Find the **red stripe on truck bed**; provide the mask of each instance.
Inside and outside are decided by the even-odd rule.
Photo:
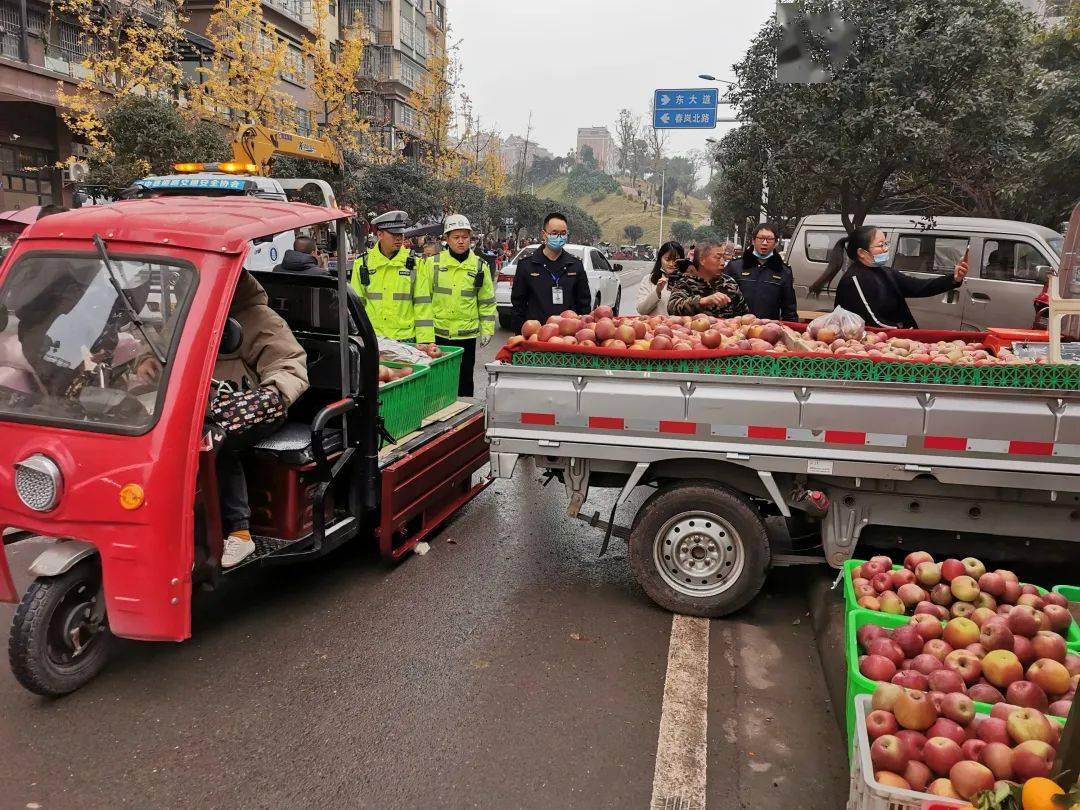
[[[612,417],[589,416],[588,423],[590,428],[614,430],[623,430],[625,426],[624,418]]]
[[[923,441],[924,449],[942,450],[964,452],[967,448],[967,439],[963,437],[937,436],[924,436]]]
[[[659,432],[692,435],[696,433],[697,429],[697,424],[692,422],[665,420],[659,420]]]
[[[1027,441],[1010,441],[1008,454],[1032,455],[1049,456],[1053,454],[1054,443],[1035,442]]]
[[[826,443],[831,443],[855,445],[864,445],[866,442],[866,432],[858,432],[831,430],[826,430],[824,439]]]
[[[748,438],[764,439],[787,440],[787,430],[785,427],[765,426],[752,426],[747,427],[747,434]]]
[[[554,426],[556,422],[555,414],[545,413],[532,413],[522,412],[520,418],[521,424],[544,425]]]

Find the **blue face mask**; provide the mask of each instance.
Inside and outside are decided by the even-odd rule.
[[[890,256],[891,255],[887,252],[878,254],[873,257],[875,264],[880,265],[884,265],[888,263]]]
[[[546,246],[551,249],[557,251],[562,249],[567,244],[567,237],[564,235],[548,235],[546,239]]]
[[[753,255],[760,260],[768,259],[773,253],[772,249],[768,253],[762,254],[756,249],[753,250]]]

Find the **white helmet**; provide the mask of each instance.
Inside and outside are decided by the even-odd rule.
[[[464,215],[456,214],[452,214],[446,218],[444,225],[444,235],[456,230],[467,230],[471,233],[473,229],[469,221]]]

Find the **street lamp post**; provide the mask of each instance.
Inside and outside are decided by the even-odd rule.
[[[664,241],[663,234],[665,198],[666,174],[666,168],[662,172],[660,203],[660,208],[659,231],[658,246],[663,244]]]

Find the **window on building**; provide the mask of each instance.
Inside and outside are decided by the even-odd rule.
[[[0,55],[14,59],[22,59],[20,34],[21,28],[19,9],[15,6],[3,3],[0,7]]]
[[[285,64],[282,74],[282,77],[291,82],[301,85],[306,85],[307,81],[307,68],[302,50],[297,45],[289,44],[287,50]]]
[[[1043,284],[1046,280],[1046,270],[1041,273],[1036,269],[1041,266],[1049,266],[1048,261],[1034,245],[1023,241],[996,239],[985,239],[983,246],[983,254],[981,275],[983,279]]]
[[[968,246],[968,239],[959,237],[946,237],[922,233],[918,234],[902,234],[899,239],[894,264],[896,269],[923,273],[952,274],[957,264]]]
[[[298,134],[305,136],[309,136],[312,134],[310,112],[302,107],[296,106],[294,113],[295,127]]]
[[[25,207],[31,205],[44,205],[54,203],[53,190],[53,181],[51,168],[57,160],[55,153],[50,151],[4,144],[0,144],[0,184],[3,188],[7,204],[13,207]]]

